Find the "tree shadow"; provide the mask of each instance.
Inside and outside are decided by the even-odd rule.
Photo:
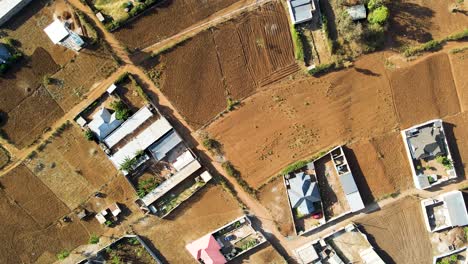
[[[415,41],[419,43],[423,43],[433,39],[432,35],[429,31],[432,24],[431,19],[434,15],[434,11],[432,9],[413,3],[405,2],[402,0],[389,1],[388,6],[392,15],[390,17],[388,35],[386,43],[386,47],[393,48],[399,48],[407,44],[412,41]]]
[[[374,72],[368,69],[358,68],[359,67],[354,67],[354,69],[358,72],[369,76],[378,77],[381,75],[379,74]]]

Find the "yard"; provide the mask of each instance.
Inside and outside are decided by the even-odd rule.
[[[104,261],[112,263],[131,263],[152,264],[156,264],[155,260],[140,242],[135,238],[123,238],[116,243],[111,246],[107,247],[100,255]]]
[[[0,90],[0,99],[1,111],[6,113],[7,119],[1,128],[6,138],[18,148],[23,148],[34,142],[40,135],[66,112],[83,99],[84,95],[98,82],[107,77],[117,66],[105,44],[99,42],[93,45],[89,45],[78,54],[52,43],[43,30],[52,20],[53,15],[62,15],[64,3],[60,0],[48,5],[46,1],[35,1],[2,27],[5,36],[15,40],[20,46],[20,50],[24,53],[24,57],[8,71],[4,77],[0,78],[0,86],[5,88]]]
[[[192,128],[198,129],[208,123],[221,112],[228,108],[229,100],[234,101],[247,97],[262,87],[282,79],[299,70],[295,62],[286,14],[280,3],[274,1],[255,10],[241,15],[212,29],[204,31],[169,51],[143,62],[143,66],[152,80],[168,98]]]

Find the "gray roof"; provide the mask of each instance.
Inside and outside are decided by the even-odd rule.
[[[414,136],[408,138],[412,152],[413,158],[418,159],[433,157],[445,153],[445,148],[444,135],[440,127],[433,127],[432,125],[417,129],[418,133]]]
[[[288,180],[289,182],[290,188],[287,190],[290,201],[293,208],[297,208],[299,212],[306,215],[312,213],[316,210],[313,202],[321,202],[320,193],[316,182],[312,182],[310,176],[302,172],[295,175],[296,176]]]
[[[177,133],[173,130],[169,132],[151,146],[150,145],[149,149],[157,160],[162,160],[166,155],[169,152],[180,143],[182,142],[182,140]]]
[[[353,175],[349,172],[340,176],[339,177],[341,184],[345,193],[346,194],[350,194],[354,192],[357,192],[358,190],[357,186],[354,180]]]
[[[307,21],[311,19],[312,19],[312,11],[316,10],[315,9],[314,1],[310,0],[290,0],[288,3],[290,7],[290,14],[294,24],[296,24]]]
[[[356,20],[365,19],[366,17],[366,9],[364,5],[362,4],[360,5],[358,5],[347,7],[347,11],[350,16],[353,19],[351,20]]]
[[[466,206],[464,201],[462,192],[458,191],[456,192],[450,193],[444,196],[444,200],[448,209],[448,214],[449,212],[450,219],[452,226],[463,226],[468,225],[468,216]]]

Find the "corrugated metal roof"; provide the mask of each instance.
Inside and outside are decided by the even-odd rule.
[[[468,225],[468,216],[466,206],[464,201],[462,192],[458,191],[457,191],[446,194],[444,197],[444,200],[447,206],[450,219],[452,226],[463,226]]]
[[[177,133],[173,130],[172,130],[162,138],[149,147],[149,149],[153,154],[154,157],[158,160],[162,160],[166,155],[169,151],[170,151],[180,143],[182,142],[182,140]]]
[[[347,11],[350,16],[353,20],[358,20],[367,18],[366,17],[366,9],[364,5],[362,4],[360,5],[358,5],[347,7]]]
[[[347,193],[346,198],[350,207],[351,211],[354,212],[358,211],[364,208],[365,208],[361,197],[359,192],[353,192],[355,193],[348,194]]]
[[[350,194],[354,192],[358,191],[358,189],[354,180],[353,175],[349,172],[340,176],[339,177],[341,184],[344,190],[345,194]]]
[[[290,186],[287,190],[290,201],[293,208],[297,208],[302,214],[309,214],[315,211],[313,203],[321,201],[319,189],[317,183],[311,181],[310,176],[302,172],[297,174],[294,178],[290,178],[288,181]]]
[[[294,24],[298,24],[312,19],[313,16],[311,12],[315,10],[315,5],[313,1],[309,0],[291,0],[286,2],[288,2],[288,4],[291,18]]]
[[[45,33],[47,34],[54,44],[56,44],[62,40],[69,35],[69,33],[62,22],[58,20],[54,20],[51,24],[44,29]]]

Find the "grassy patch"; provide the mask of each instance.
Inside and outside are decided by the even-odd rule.
[[[57,259],[62,260],[64,260],[66,258],[70,255],[70,252],[67,250],[63,250],[56,255],[57,257]]]
[[[458,48],[457,48],[450,50],[450,53],[453,54],[461,53],[467,50],[468,50],[468,46],[464,46],[466,47]]]
[[[301,33],[297,31],[296,27],[293,25],[291,25],[290,30],[293,42],[294,48],[295,59],[297,60],[304,61],[304,49],[301,37]]]
[[[403,53],[404,57],[409,57],[413,56],[418,55],[424,52],[431,52],[440,50],[448,41],[459,41],[468,39],[468,28],[467,28],[463,30],[463,31],[452,34],[447,37],[440,40],[432,40],[418,46],[412,47],[407,48]]]
[[[282,175],[286,175],[297,170],[306,166],[309,161],[307,160],[299,160],[289,165],[285,168],[283,170],[281,173]]]
[[[334,62],[326,64],[320,64],[318,65],[314,68],[309,70],[308,73],[311,75],[315,76],[319,76],[323,74],[333,70],[336,69],[336,63]]]
[[[225,161],[227,162],[222,163],[222,166],[225,171],[229,176],[234,177],[241,187],[247,192],[257,199],[257,191],[250,186],[241,176],[240,172],[236,169],[230,161]]]
[[[236,108],[235,107],[239,105],[241,103],[237,100],[235,100],[229,97],[227,99],[227,111],[232,111]]]
[[[89,239],[88,242],[90,244],[95,244],[99,243],[100,237],[96,235],[92,234]]]

